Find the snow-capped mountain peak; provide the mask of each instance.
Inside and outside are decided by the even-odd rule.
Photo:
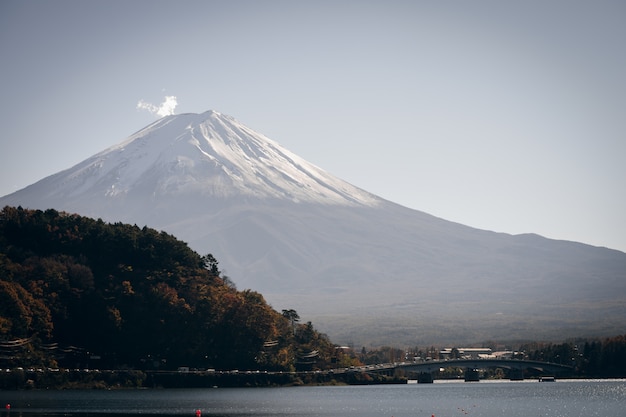
[[[286,199],[296,202],[311,202],[336,205],[376,205],[381,199],[331,175],[287,150],[275,142],[245,126],[233,118],[214,111],[210,111],[200,114],[183,114],[164,117],[134,134],[124,141],[97,154],[71,169],[58,174],[65,176],[62,181],[71,196],[75,196],[88,189],[93,192],[94,186],[109,198],[121,196],[132,192],[155,197],[190,192],[219,197],[245,196],[265,199],[270,198]]]

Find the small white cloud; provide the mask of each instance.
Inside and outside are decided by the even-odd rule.
[[[145,102],[144,100],[140,100],[137,104],[137,109],[141,109],[149,111],[151,113],[162,117],[174,114],[175,109],[177,105],[177,98],[174,96],[166,96],[163,102],[158,106],[151,103]]]

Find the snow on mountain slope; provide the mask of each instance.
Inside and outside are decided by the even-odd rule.
[[[83,162],[0,199],[0,204],[42,209],[55,208],[113,222],[120,221],[162,229],[183,240],[201,254],[214,253],[222,269],[239,287],[260,291],[277,309],[293,308],[340,342],[418,343],[449,340],[466,341],[489,339],[619,334],[626,319],[626,253],[570,242],[556,241],[533,235],[516,236],[479,230],[396,205],[338,179],[227,116],[211,111],[201,114],[185,114],[165,117]]]
[[[136,133],[123,142],[100,153],[71,169],[55,175],[45,182],[54,187],[33,187],[52,197],[60,191],[69,199],[87,192],[97,192],[108,197],[114,197],[137,193],[154,197],[187,193],[196,193],[220,197],[243,196],[286,199],[296,202],[311,202],[336,205],[377,204],[378,198],[334,177],[290,152],[271,140],[244,126],[232,118],[213,111],[202,114],[187,114],[165,117]]]

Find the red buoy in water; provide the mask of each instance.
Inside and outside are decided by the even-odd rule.
[[[11,406],[8,402],[5,407],[7,410],[10,410]]]
[[[201,411],[202,410],[198,409],[195,411],[195,416],[198,417],[202,416],[201,415]]]

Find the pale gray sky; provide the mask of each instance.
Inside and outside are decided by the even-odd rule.
[[[122,140],[154,120],[156,116],[135,106],[141,100],[158,106],[168,95],[177,97],[176,113],[216,110],[232,116],[332,174],[391,201],[469,226],[510,233],[534,232],[549,237],[626,250],[626,2],[598,0],[484,1],[140,1],[55,1],[3,0],[0,4],[0,195],[5,195],[73,165]]]

